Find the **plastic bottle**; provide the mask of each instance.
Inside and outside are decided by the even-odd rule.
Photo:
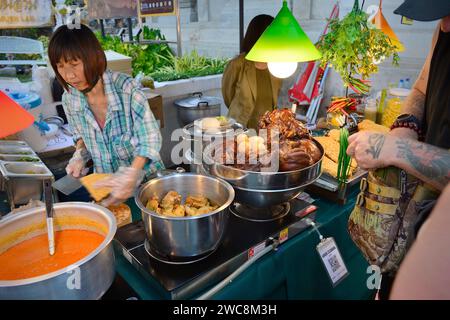
[[[397,87],[401,88],[405,88],[405,83],[403,79],[400,79],[399,84],[399,86]]]
[[[405,88],[407,89],[411,89],[411,83],[410,78],[406,78],[405,83]]]

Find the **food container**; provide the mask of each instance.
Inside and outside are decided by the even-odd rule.
[[[215,250],[219,245],[223,235],[228,218],[229,213],[227,209],[234,199],[234,191],[230,184],[219,178],[196,174],[180,173],[182,174],[174,174],[154,179],[144,184],[138,189],[135,199],[136,203],[141,210],[149,247],[160,256],[170,260],[181,258],[195,259],[195,258],[209,253]],[[214,211],[203,215],[187,217],[173,217],[163,216],[145,207],[148,201],[154,194],[161,199],[171,190],[178,192],[182,197],[182,204],[188,195],[203,195],[220,207]]]
[[[260,172],[237,169],[233,167],[215,162],[211,156],[215,148],[219,148],[218,144],[212,144],[207,146],[204,151],[203,158],[203,167],[208,174],[221,178],[230,183],[236,192],[235,201],[249,206],[253,208],[266,208],[275,206],[290,201],[301,193],[305,187],[318,179],[322,172],[321,167],[322,160],[324,153],[323,147],[318,142],[314,140],[322,153],[322,157],[314,164],[308,167],[298,170],[283,172]],[[268,218],[261,215],[261,220]],[[252,216],[251,219],[256,218]]]
[[[227,125],[221,126],[216,129],[211,129],[205,130],[200,126],[204,118],[195,121],[183,127],[183,139],[190,144],[188,158],[192,156],[196,164],[201,164],[202,154],[205,147],[209,144],[217,140],[226,139],[232,139],[242,133],[247,133],[248,129],[241,124],[236,122],[234,118],[227,118],[228,122]]]
[[[29,146],[24,141],[0,141],[0,173],[1,175],[0,188],[6,191],[11,208],[14,209],[16,205],[22,205],[26,204],[31,200],[40,200],[43,190],[43,180],[49,179],[53,181],[54,177],[52,173]]]
[[[381,124],[387,127],[391,127],[391,126],[399,115],[401,114],[401,109],[404,101],[409,94],[411,90],[402,88],[393,88],[389,90],[388,98],[386,105],[385,110],[383,111]]]
[[[187,98],[177,100],[173,103],[177,108],[177,113],[178,119],[181,125],[184,126],[197,120],[206,117],[213,117],[220,116],[220,109],[222,102],[221,98],[209,96],[205,96],[200,92],[196,92],[191,96]]]
[[[54,204],[55,216],[54,217],[55,231],[70,229],[80,229],[94,231],[105,236],[103,242],[92,252],[78,261],[62,269],[43,275],[27,279],[0,281],[0,299],[99,299],[109,288],[115,278],[115,262],[112,241],[117,228],[115,218],[111,212],[105,208],[91,203],[71,202]],[[46,215],[44,206],[26,210],[20,213],[12,214],[0,221],[0,253],[25,240],[46,233]],[[70,286],[76,274],[78,274],[79,287]]]

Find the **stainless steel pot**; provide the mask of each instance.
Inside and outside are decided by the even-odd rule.
[[[218,246],[223,235],[229,213],[227,209],[234,199],[234,191],[230,184],[218,178],[196,174],[185,173],[172,175],[154,179],[141,186],[136,193],[135,201],[142,212],[142,219],[144,223],[149,246],[160,255],[169,259],[174,258],[193,258],[214,251]],[[183,198],[182,203],[188,195],[203,195],[221,207],[208,214],[190,217],[169,217],[160,215],[146,208],[146,204],[151,196],[155,195],[162,199],[167,192],[172,190],[177,191]]]
[[[82,229],[94,231],[105,236],[104,241],[91,253],[77,262],[59,270],[40,276],[26,279],[7,281],[0,280],[0,299],[98,299],[110,288],[115,276],[115,261],[112,242],[117,227],[115,217],[108,209],[91,203],[72,202],[54,204],[55,216],[55,231],[66,229]],[[46,233],[45,208],[41,207],[27,210],[7,217],[0,221],[0,253],[17,244],[32,237]]]
[[[181,125],[184,126],[195,121],[195,120],[206,117],[213,117],[220,116],[220,108],[222,101],[220,98],[209,96],[203,96],[202,92],[197,92],[192,94],[192,96],[187,98],[177,100],[173,103],[177,108],[177,113],[178,119]]]
[[[218,141],[224,139],[232,139],[242,133],[248,133],[248,129],[244,126],[232,118],[228,118],[229,125],[227,126],[221,127],[216,130],[212,131],[211,130],[207,131],[202,130],[198,125],[198,123],[194,122],[190,123],[183,127],[183,139],[190,143],[190,150],[195,158],[200,162],[201,162],[203,151],[206,146],[210,144]],[[199,119],[199,123],[201,123],[201,119]]]
[[[230,183],[234,188],[236,192],[235,200],[240,203],[259,208],[267,207],[287,202],[295,197],[308,185],[314,182],[321,174],[321,165],[324,152],[323,147],[316,141],[317,145],[322,153],[322,158],[317,162],[311,166],[299,170],[284,172],[261,172],[242,170],[229,166],[215,162],[211,156],[214,149],[220,146],[214,143],[206,147],[203,154],[203,167],[208,174],[221,178]]]

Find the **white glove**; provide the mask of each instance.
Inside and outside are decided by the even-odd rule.
[[[97,182],[93,187],[98,188],[102,188],[104,187],[112,189],[110,196],[101,202],[101,206],[102,205],[106,207],[112,205],[116,205],[121,203],[125,201],[134,195],[136,189],[142,181],[145,175],[144,170],[138,169],[131,167],[120,167],[118,171],[113,175],[109,178],[103,179]]]
[[[89,168],[85,168],[87,163],[91,158],[91,156],[87,150],[88,149],[82,148],[78,148],[74,153],[67,166],[66,165],[66,170],[67,174],[72,176],[75,178],[79,178],[84,176],[89,172]]]

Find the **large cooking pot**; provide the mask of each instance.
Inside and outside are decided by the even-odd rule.
[[[220,116],[220,108],[222,101],[220,98],[211,96],[205,96],[200,92],[196,92],[191,96],[187,98],[177,100],[173,103],[177,108],[177,113],[178,119],[181,125],[184,126],[195,121],[195,120],[206,117],[213,117]]]
[[[196,174],[175,174],[154,179],[141,186],[136,193],[135,201],[141,211],[149,246],[152,250],[168,260],[180,258],[194,259],[199,256],[206,254],[215,250],[219,244],[224,232],[229,213],[227,209],[234,199],[234,191],[230,184],[218,178]],[[162,199],[171,189],[183,196],[182,204],[188,195],[203,195],[221,207],[216,210],[204,215],[188,217],[169,217],[160,215],[146,208],[147,201],[154,195]]]
[[[54,220],[55,226],[55,231],[67,229],[81,229],[94,231],[105,236],[104,241],[91,253],[77,262],[59,270],[43,275],[26,279],[6,281],[0,281],[0,299],[98,299],[110,288],[115,276],[115,261],[112,244],[112,240],[117,229],[115,217],[108,209],[91,203],[72,202],[54,204],[55,216]],[[27,239],[46,233],[46,215],[44,207],[29,209],[7,217],[0,221],[0,253],[17,244]],[[80,286],[76,285],[74,277],[78,277]]]
[[[321,174],[321,165],[324,152],[323,148],[318,142],[314,140],[322,154],[321,159],[311,166],[298,170],[283,172],[260,172],[237,169],[231,166],[218,163],[213,159],[212,155],[214,150],[220,150],[221,145],[217,143],[213,143],[205,147],[203,155],[203,168],[209,174],[223,179],[232,185],[236,193],[235,200],[240,203],[256,208],[265,208],[277,205],[291,200],[303,191],[305,187],[318,179]]]

